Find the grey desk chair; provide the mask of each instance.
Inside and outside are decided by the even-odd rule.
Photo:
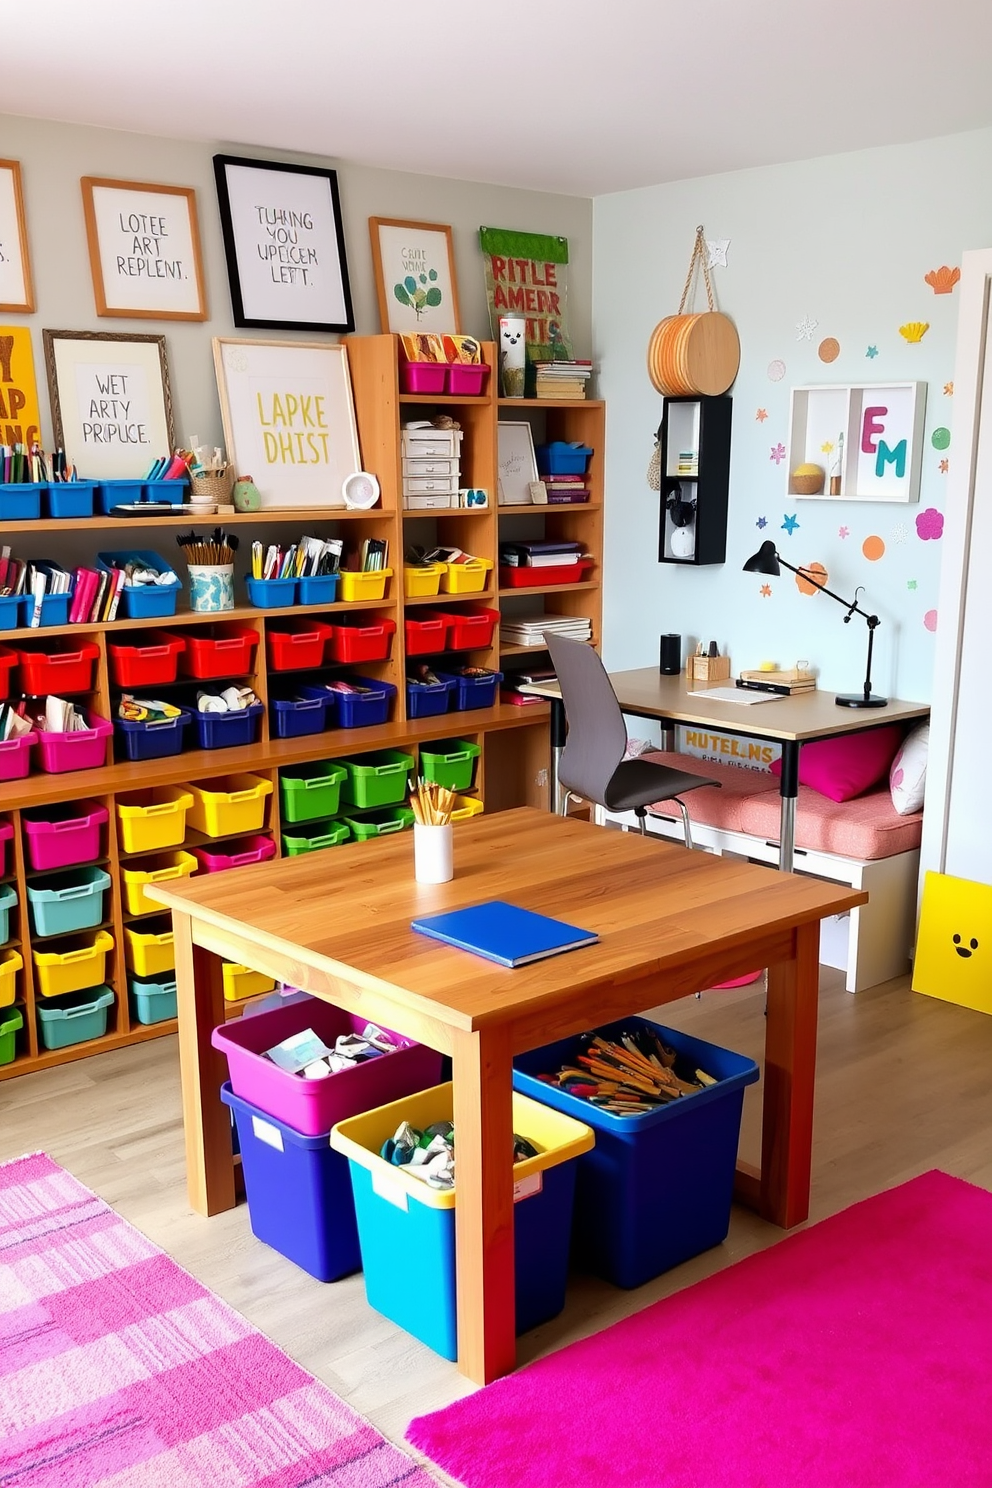
[[[621,709],[602,661],[591,646],[545,632],[544,638],[556,672],[568,725],[567,739],[559,764],[559,781],[566,789],[591,802],[616,811],[634,810],[643,836],[646,832],[646,807],[661,800],[673,800],[681,811],[686,847],[693,848],[689,817],[681,796],[692,789],[719,786],[719,782],[640,758],[624,759],[628,739]]]

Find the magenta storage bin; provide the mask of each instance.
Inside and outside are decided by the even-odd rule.
[[[7,869],[6,860],[6,856],[7,844],[13,836],[13,825],[8,821],[0,821],[0,877],[6,876]]]
[[[107,742],[113,733],[113,723],[86,712],[89,728],[71,733],[54,733],[37,729],[38,751],[38,766],[44,773],[61,773],[103,767],[107,757]]]
[[[101,831],[108,818],[108,809],[94,801],[82,801],[36,808],[22,818],[28,859],[31,869],[39,871],[64,868],[93,862],[101,856]]]
[[[223,847],[209,850],[202,847],[194,847],[189,849],[199,862],[201,871],[211,873],[264,862],[276,855],[276,844],[274,839],[261,835],[255,835],[226,843]]]
[[[27,778],[30,762],[30,750],[39,737],[33,731],[17,738],[0,741],[0,781]]]
[[[437,1084],[441,1074],[441,1054],[395,1034],[398,1050],[320,1080],[307,1080],[284,1071],[263,1056],[266,1050],[294,1034],[310,1028],[330,1047],[339,1035],[362,1031],[368,1018],[351,1014],[315,998],[307,998],[273,1010],[226,1023],[212,1032],[212,1045],[226,1055],[233,1092],[306,1136],[325,1135],[337,1122]]]
[[[466,396],[478,396],[484,392],[490,371],[489,365],[484,363],[474,364],[452,363],[448,369],[448,392],[453,395]]]
[[[449,369],[446,363],[401,362],[400,367],[400,386],[402,392],[425,394],[440,394],[445,392]]]

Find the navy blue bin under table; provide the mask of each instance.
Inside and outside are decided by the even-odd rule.
[[[330,1133],[308,1137],[234,1093],[229,1082],[222,1086],[220,1099],[234,1111],[252,1234],[322,1282],[333,1281],[362,1269],[348,1158],[330,1148]]]
[[[150,722],[117,720],[115,726],[120,756],[132,761],[138,761],[177,755],[182,751],[186,729],[190,724],[192,715],[189,709],[181,708],[178,716]]]
[[[639,1117],[617,1117],[538,1079],[574,1062],[583,1042],[577,1035],[515,1057],[513,1088],[587,1123],[596,1131],[596,1146],[579,1159],[573,1233],[573,1254],[577,1263],[621,1288],[633,1288],[722,1242],[728,1233],[745,1086],[758,1081],[758,1066],[749,1058],[638,1017],[631,1017],[600,1028],[597,1032],[608,1041],[637,1026],[650,1028],[687,1063],[713,1076],[717,1083]]]
[[[462,711],[490,707],[496,701],[497,691],[503,675],[499,672],[493,672],[488,675],[476,677],[440,672],[434,673],[439,679],[448,683],[451,689],[449,706],[452,711]]]
[[[331,727],[334,715],[337,695],[323,688],[303,687],[295,690],[292,696],[271,698],[270,703],[275,736],[281,738],[298,737],[320,733]]]
[[[43,487],[43,499],[44,513],[48,518],[61,520],[90,517],[94,516],[94,507],[96,496],[97,482],[88,480],[74,480],[76,481],[55,482]]]
[[[42,495],[46,488],[42,483],[32,482],[0,483],[0,520],[33,520],[40,518]]]
[[[265,704],[255,703],[244,709],[220,713],[200,712],[193,704],[192,717],[199,748],[208,750],[255,743],[258,739]]]

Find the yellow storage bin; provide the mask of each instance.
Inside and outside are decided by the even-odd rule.
[[[481,799],[456,794],[454,807],[451,812],[451,822],[462,821],[483,813],[484,805]]]
[[[265,798],[273,792],[272,781],[249,773],[224,777],[201,785],[191,784],[187,787],[193,797],[193,803],[188,813],[188,825],[210,836],[215,837],[253,832],[263,828],[265,816]]]
[[[124,930],[126,964],[128,969],[136,975],[147,978],[159,976],[175,969],[174,933],[172,929],[158,933],[151,931],[143,932],[127,925]]]
[[[385,597],[388,580],[392,577],[392,569],[387,568],[378,571],[358,572],[341,571],[340,580],[340,601],[350,601],[378,600]]]
[[[493,567],[492,561],[484,558],[470,557],[463,563],[453,563],[446,565],[446,570],[440,579],[440,592],[455,594],[478,593],[486,588],[489,573]]]
[[[10,950],[0,955],[0,1008],[10,1006],[15,1001],[16,983],[16,975],[23,967],[23,957],[15,950]]]
[[[33,952],[38,989],[43,997],[52,997],[101,985],[106,981],[106,956],[114,947],[113,937],[105,931],[99,931],[93,938],[81,946],[61,952]]]
[[[121,849],[127,853],[158,850],[181,845],[185,836],[186,815],[193,802],[193,798],[185,787],[157,787],[120,797],[116,804]]]
[[[178,852],[151,861],[148,866],[141,869],[122,868],[121,873],[123,883],[125,906],[129,913],[137,915],[163,910],[162,904],[146,897],[144,890],[151,883],[175,881],[189,876],[197,871],[198,865],[196,858],[186,852]]]
[[[442,576],[446,571],[447,567],[446,563],[436,562],[428,565],[404,567],[404,590],[406,597],[418,597],[438,594]]]
[[[240,964],[225,962],[222,967],[223,983],[223,994],[226,1001],[235,1002],[273,991],[276,985],[275,979]]]

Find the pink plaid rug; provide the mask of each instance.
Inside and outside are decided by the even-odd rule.
[[[0,1485],[4,1488],[239,1488],[392,1488],[432,1488],[433,1480],[334,1394],[307,1374],[256,1330],[46,1156],[35,1155],[0,1166]]]

